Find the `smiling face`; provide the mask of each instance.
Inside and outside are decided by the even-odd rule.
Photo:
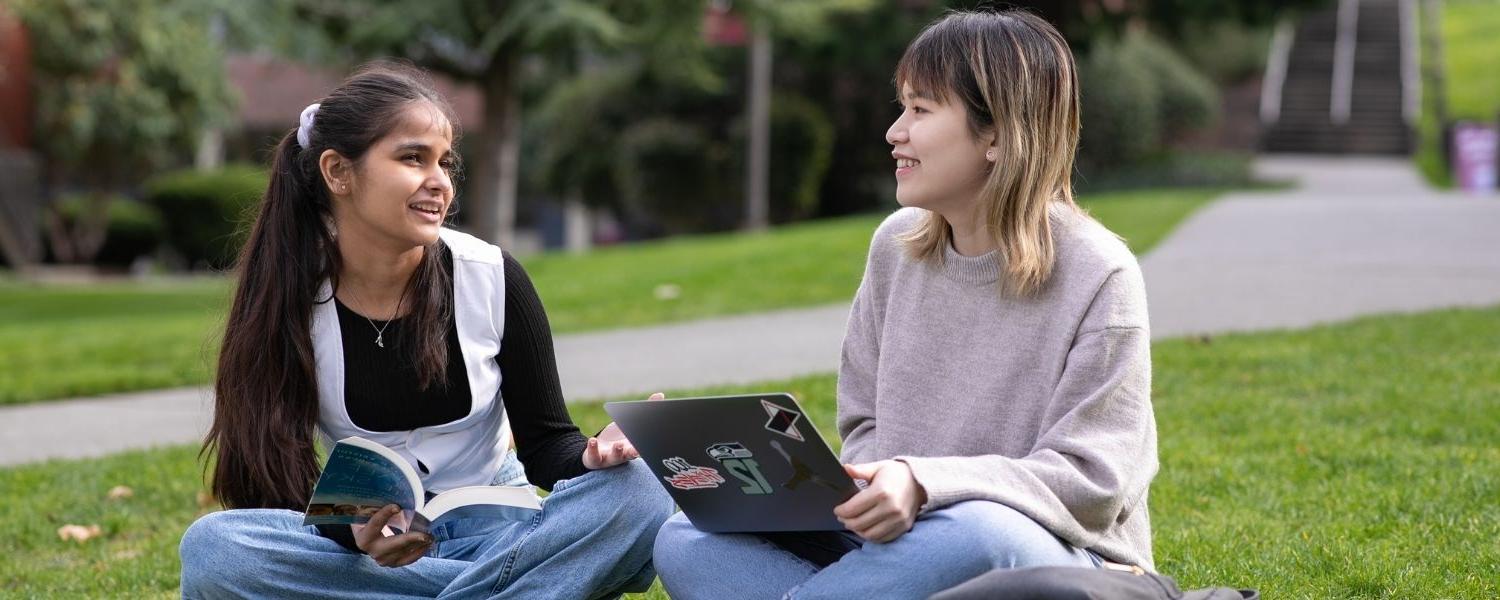
[[[454,197],[452,174],[456,158],[452,150],[452,126],[441,111],[429,102],[417,101],[404,108],[389,133],[375,142],[358,162],[348,169],[332,167],[329,182],[334,198],[334,220],[340,235],[357,236],[396,249],[430,245],[436,241]]]
[[[886,133],[886,140],[893,146],[892,157],[896,159],[897,201],[903,206],[918,207],[941,213],[973,209],[984,183],[990,162],[986,157],[986,151],[990,149],[988,140],[975,138],[970,131],[966,109],[961,105],[951,102],[939,102],[929,94],[916,91],[908,84],[902,84],[900,100],[904,110]]]

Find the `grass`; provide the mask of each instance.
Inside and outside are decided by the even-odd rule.
[[[544,254],[524,259],[557,333],[656,324],[682,320],[846,301],[858,287],[870,237],[884,215],[867,215],[797,224],[758,234],[727,234],[694,236],[602,249],[583,255]],[[0,280],[0,405],[200,384],[210,381],[230,285],[221,279],[169,284],[35,285]],[[1220,192],[1216,189],[1175,189],[1096,194],[1084,199],[1093,214],[1127,239],[1136,253],[1147,251],[1188,214]],[[659,300],[657,291],[664,286],[675,286],[676,297]]]
[[[1495,68],[1495,60],[1500,52],[1500,0],[1448,0],[1443,2],[1441,23],[1445,80],[1449,118],[1456,120],[1469,120],[1495,123],[1500,116],[1500,69]],[[1422,120],[1419,127],[1420,143],[1416,159],[1418,167],[1434,184],[1446,187],[1453,185],[1451,174],[1442,165],[1440,144],[1441,124],[1437,122],[1433,94],[1424,91]]]
[[[1492,577],[1500,560],[1500,520],[1494,516],[1494,499],[1500,495],[1500,402],[1500,307],[1372,318],[1313,330],[1160,342],[1154,345],[1154,401],[1158,418],[1162,467],[1151,496],[1157,567],[1187,587],[1229,585],[1257,587],[1269,598],[1487,598],[1500,596],[1500,581]],[[57,462],[0,471],[0,596],[173,596],[177,578],[176,544],[184,528],[203,511],[194,448],[166,448],[88,461]],[[739,389],[792,391],[832,440],[834,376],[823,375]],[[55,529],[67,523],[101,525],[104,537],[81,545],[58,540]],[[574,406],[575,419],[588,431],[607,420],[597,404]],[[108,488],[131,485],[134,498],[105,501]],[[665,598],[658,587],[645,598]]]
[[[0,283],[0,375],[0,405],[49,399],[200,384],[210,379],[210,358],[217,353],[217,334],[222,328],[222,311],[228,300],[229,285],[221,279],[179,283],[43,286],[20,283]]]

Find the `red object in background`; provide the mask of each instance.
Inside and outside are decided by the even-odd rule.
[[[749,30],[745,19],[740,15],[731,11],[727,6],[720,6],[716,3],[709,3],[705,8],[701,24],[702,37],[709,46],[734,47],[745,46],[749,39]]]
[[[32,97],[30,44],[26,31],[17,18],[6,11],[4,5],[0,3],[0,147],[12,147],[27,148],[31,146],[31,121],[34,104]]]

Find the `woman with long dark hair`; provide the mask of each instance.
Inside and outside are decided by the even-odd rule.
[[[654,577],[649,557],[654,536],[673,504],[614,425],[588,439],[573,424],[563,404],[547,320],[534,288],[519,263],[502,249],[443,226],[453,206],[457,127],[452,110],[422,71],[405,64],[379,62],[365,66],[305,112],[274,150],[270,184],[238,263],[238,281],[218,361],[214,420],[204,448],[213,458],[211,489],[227,510],[201,517],[181,540],[184,597],[463,597],[590,598],[646,589]],[[364,527],[303,527],[301,514],[320,471],[315,435],[325,443],[355,434],[394,449],[416,469],[429,493],[467,485],[535,485],[551,491],[541,512],[528,521],[458,520],[424,533],[394,533],[386,526],[399,511],[388,505]]]
[[[680,515],[667,521],[658,537],[654,559],[666,589],[676,598],[923,598],[994,569],[1039,566],[1097,567],[1109,562],[1152,568],[1147,492],[1157,468],[1155,423],[1150,398],[1150,347],[1144,287],[1137,262],[1123,242],[1075,205],[1070,180],[1079,131],[1079,92],[1073,57],[1062,35],[1046,21],[1025,12],[954,12],[931,24],[907,47],[894,76],[902,111],[885,134],[895,163],[896,199],[902,206],[874,232],[864,277],[852,306],[838,380],[838,424],[847,472],[870,485],[833,510],[847,532],[760,535],[702,533]]]

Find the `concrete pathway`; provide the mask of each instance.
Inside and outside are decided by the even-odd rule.
[[[1260,159],[1257,167],[1268,177],[1299,179],[1298,190],[1228,194],[1191,217],[1142,261],[1148,289],[1154,337],[1298,327],[1378,313],[1500,303],[1500,197],[1476,198],[1427,190],[1404,160],[1280,156]],[[848,305],[833,305],[653,327],[559,336],[557,346],[565,395],[572,399],[615,397],[725,383],[744,383],[835,371]],[[208,389],[196,388],[0,408],[0,466],[48,459],[94,457],[134,448],[199,441],[211,413]]]
[[[1193,215],[1142,260],[1154,337],[1300,327],[1372,314],[1500,304],[1500,196],[1478,197],[1428,190],[1408,162],[1391,159],[1353,159],[1301,156],[1262,157],[1257,166],[1264,176],[1300,180],[1297,190],[1229,194]]]

